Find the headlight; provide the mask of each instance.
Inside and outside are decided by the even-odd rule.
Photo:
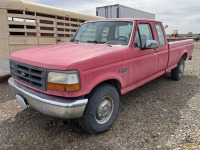
[[[75,71],[70,71],[68,72],[49,72],[48,75],[48,79],[47,88],[51,90],[65,91],[70,92],[78,91],[80,88],[79,77],[77,72]]]

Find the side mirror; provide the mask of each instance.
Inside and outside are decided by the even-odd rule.
[[[155,40],[147,40],[143,49],[149,49],[158,48],[159,46],[158,42]]]

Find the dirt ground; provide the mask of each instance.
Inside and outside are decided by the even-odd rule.
[[[81,149],[79,150],[92,149],[96,150],[101,149],[115,150],[113,149],[124,150],[122,149],[142,150],[144,149],[149,150],[159,149],[166,150],[181,150],[185,148],[200,149],[200,66],[200,42],[196,42],[192,61],[187,61],[184,77],[178,82],[170,80],[170,75],[166,74],[159,78],[125,95],[121,96],[121,101],[119,117],[113,127],[104,133],[99,135],[89,135],[82,130],[75,120],[65,120],[47,116],[40,113],[30,108],[24,110],[17,106],[14,98],[10,95],[10,91],[7,82],[9,76],[4,77],[0,77],[0,149],[7,150],[62,150]]]

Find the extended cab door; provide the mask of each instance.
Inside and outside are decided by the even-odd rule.
[[[135,35],[133,40],[132,55],[133,56],[132,61],[133,59],[131,66],[130,65],[132,76],[131,74],[132,83],[140,82],[141,81],[142,83],[142,80],[149,80],[146,78],[149,78],[155,74],[157,73],[158,57],[157,49],[143,49],[147,40],[152,40],[156,39],[154,37],[153,30],[154,24],[150,22],[146,22],[142,21],[137,23],[136,31],[136,35]]]
[[[157,71],[159,72],[163,71],[164,72],[167,67],[169,52],[168,48],[167,41],[165,34],[164,29],[162,25],[162,23],[155,23],[155,29],[157,34],[156,35],[156,39],[159,43],[158,54],[158,66]]]

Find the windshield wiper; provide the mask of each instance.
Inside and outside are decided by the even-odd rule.
[[[92,43],[103,44],[107,42],[102,41],[98,42],[100,41],[94,40],[93,41],[91,40],[92,41],[88,40],[87,43]]]
[[[112,45],[108,43],[104,43],[110,47],[112,47]]]
[[[92,43],[101,44],[105,44],[111,47],[112,47],[112,45],[104,41],[97,42],[99,41],[95,40],[93,41],[87,41],[87,43]]]

